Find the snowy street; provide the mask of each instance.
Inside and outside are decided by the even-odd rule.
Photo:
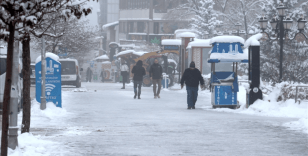
[[[45,112],[45,114],[40,116],[40,112],[32,112],[31,131],[34,136],[40,136],[40,139],[51,141],[53,145],[49,145],[45,148],[34,147],[34,151],[52,155],[79,156],[155,156],[183,155],[188,156],[198,155],[202,156],[207,155],[263,155],[305,155],[308,151],[308,137],[306,133],[292,130],[282,126],[284,123],[297,120],[292,118],[288,118],[266,117],[215,111],[210,110],[210,95],[209,91],[199,91],[199,97],[196,106],[197,110],[187,110],[186,101],[186,90],[163,90],[161,93],[161,99],[154,99],[151,87],[142,87],[142,91],[141,100],[133,99],[133,90],[132,86],[127,86],[126,90],[121,90],[121,84],[107,83],[83,83],[81,89],[72,88],[66,87],[62,89],[63,101],[63,110],[56,114]]]

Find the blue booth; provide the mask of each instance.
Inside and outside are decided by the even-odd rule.
[[[62,107],[62,103],[61,84],[61,64],[58,60],[60,58],[56,55],[51,53],[46,53],[46,72],[45,77],[46,75],[45,84],[46,102],[52,102],[58,107]],[[36,99],[40,104],[41,102],[41,82],[42,78],[41,69],[41,62],[40,57],[38,57],[36,63],[35,67],[36,81]]]
[[[211,39],[212,49],[209,55],[208,63],[211,63],[211,72],[210,91],[212,92],[211,101],[213,108],[221,107],[234,108],[238,107],[237,94],[239,92],[237,72],[238,63],[248,63],[248,51],[241,48],[244,46],[244,39],[240,37],[234,36],[219,36]],[[222,63],[228,63],[233,66],[231,71],[217,71],[215,67],[216,64],[220,64]]]

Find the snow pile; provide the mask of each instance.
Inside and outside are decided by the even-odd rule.
[[[81,88],[77,89],[74,89],[73,92],[87,92],[87,89],[85,88]]]
[[[300,103],[302,104],[295,103],[294,99],[290,99],[285,101],[281,101],[277,102],[279,97],[281,96],[281,88],[279,84],[279,86],[274,88],[274,89],[268,96],[264,95],[264,99],[262,100],[258,100],[252,105],[248,107],[250,108],[246,108],[246,89],[244,89],[248,87],[248,84],[244,84],[240,86],[239,87],[238,100],[241,106],[240,109],[232,110],[233,109],[223,108],[212,109],[208,107],[204,107],[205,109],[210,110],[222,112],[241,113],[241,114],[256,115],[262,116],[279,117],[296,118],[299,120],[293,122],[287,123],[283,125],[292,129],[303,130],[301,131],[308,132],[308,102],[306,101]]]
[[[34,118],[39,117],[37,118],[43,117],[48,118],[54,120],[52,119],[57,119],[62,118],[68,115],[68,111],[67,113],[66,109],[57,107],[51,102],[49,102],[46,104],[46,108],[45,110],[41,110],[40,107],[40,103],[35,100],[32,101],[31,112],[31,118]]]
[[[260,42],[258,41],[261,39],[263,35],[260,33],[255,35],[251,36],[248,40],[247,39],[244,45],[245,48],[249,48],[249,46],[260,46]]]
[[[50,156],[53,151],[57,149],[58,146],[57,143],[51,141],[43,140],[42,141],[41,136],[34,136],[30,133],[24,133],[18,135],[18,144],[19,146],[14,150],[13,150],[9,148],[8,151],[8,155],[11,156]]]
[[[209,39],[195,39],[195,41],[190,42],[187,47],[187,49],[191,48],[192,47],[212,47],[212,45],[210,43],[211,40]]]
[[[308,118],[302,118],[297,121],[289,122],[282,125],[285,127],[287,127],[293,130],[302,131],[305,133],[308,133]]]
[[[245,44],[245,40],[241,37],[237,36],[219,36],[215,37],[210,40],[210,44],[217,43],[217,42],[220,43],[236,43],[238,42],[242,44]]]
[[[49,52],[47,52],[45,57],[48,58],[48,57],[58,62],[59,62],[59,56]],[[41,55],[38,57],[37,58],[35,62],[36,64],[41,61]]]

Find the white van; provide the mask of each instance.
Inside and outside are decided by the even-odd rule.
[[[62,85],[72,85],[78,87],[76,88],[80,88],[81,86],[81,76],[80,71],[83,71],[83,69],[79,67],[78,61],[75,59],[59,59],[59,61],[61,64],[61,77]]]

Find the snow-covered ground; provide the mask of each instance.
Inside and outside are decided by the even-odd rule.
[[[53,156],[57,155],[70,156],[99,156],[103,155],[118,156],[134,155],[147,156],[183,155],[187,156],[198,155],[202,156],[209,155],[304,155],[308,153],[307,135],[304,131],[307,126],[307,121],[304,115],[307,114],[307,103],[303,102],[298,106],[290,101],[278,103],[266,101],[269,97],[263,101],[259,101],[247,109],[243,107],[237,110],[223,109],[211,109],[209,90],[199,91],[199,96],[195,110],[186,110],[186,91],[184,87],[181,91],[179,84],[169,89],[163,89],[161,93],[161,99],[153,99],[152,88],[142,87],[141,101],[133,99],[133,89],[131,84],[124,90],[120,89],[122,84],[106,83],[83,83],[81,89],[67,87],[63,88],[63,108],[57,108],[49,103],[45,111],[40,111],[38,103],[33,102],[32,108],[31,133],[19,135],[19,147],[14,151],[10,150],[10,155],[27,156]],[[245,88],[241,86],[239,96],[240,104],[244,103]],[[19,118],[21,125],[21,114]]]

